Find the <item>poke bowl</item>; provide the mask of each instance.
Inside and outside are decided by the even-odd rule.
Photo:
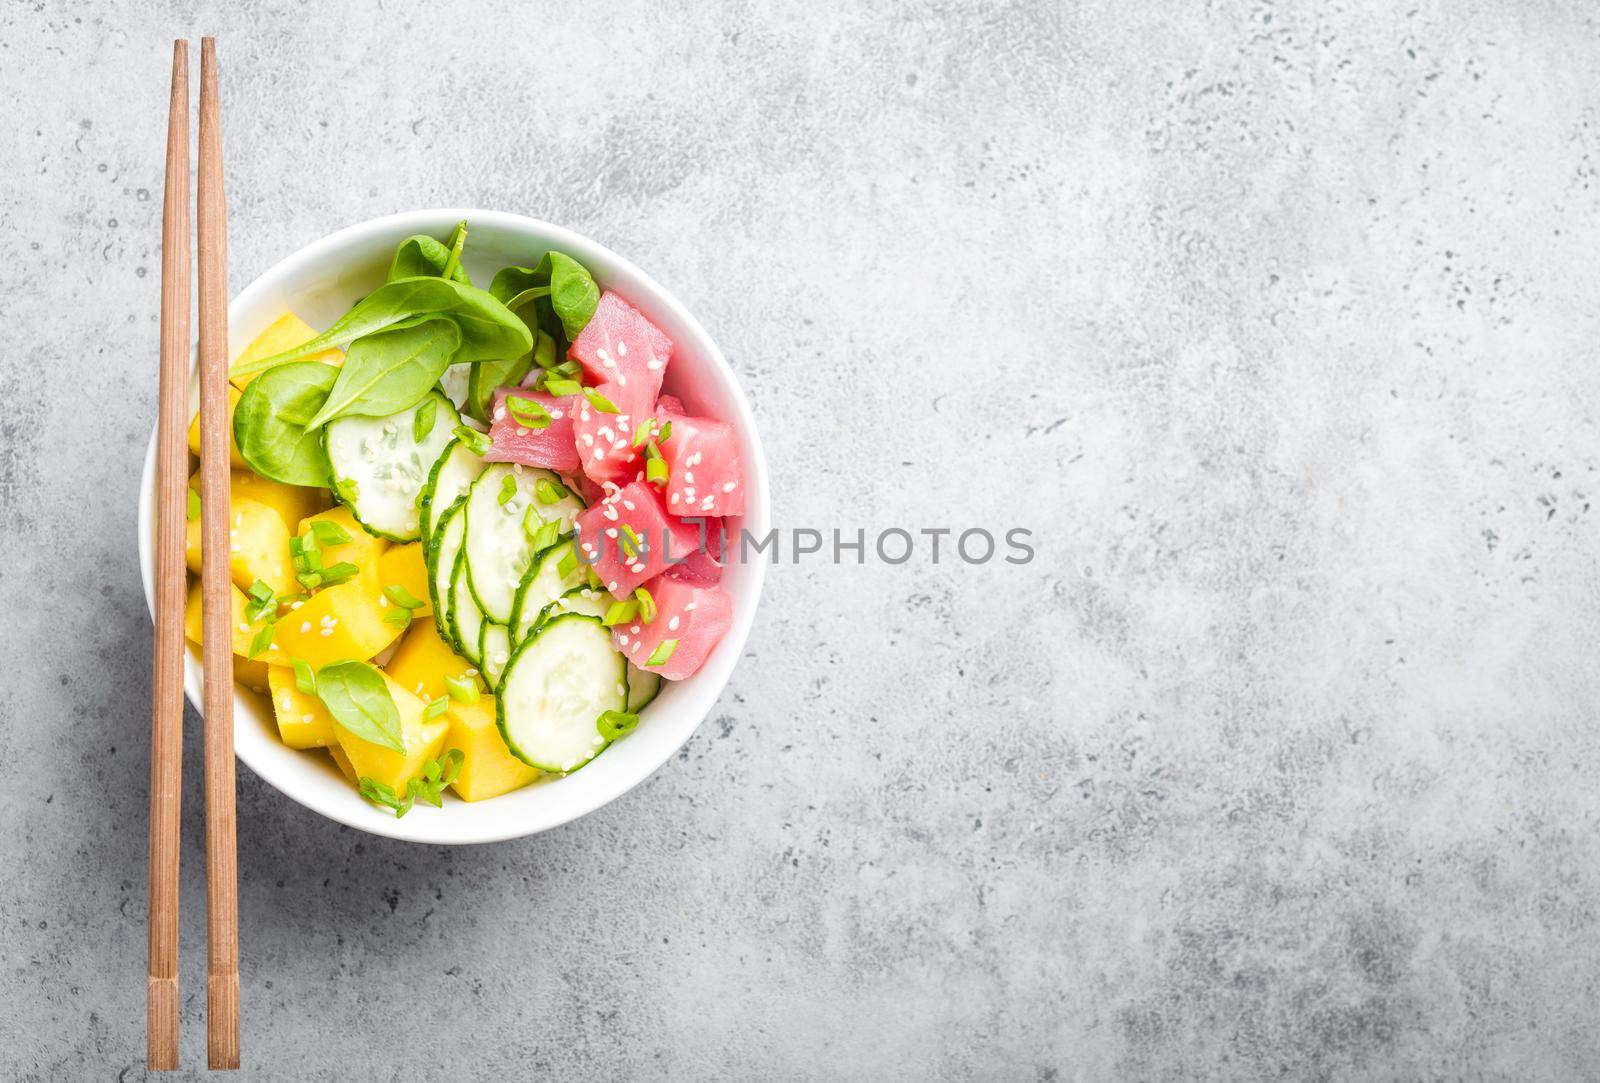
[[[392,838],[445,845],[490,842],[542,832],[599,808],[645,780],[689,739],[726,687],[752,626],[765,570],[761,559],[738,560],[740,531],[762,538],[770,524],[766,465],[750,407],[729,364],[704,328],[666,289],[612,250],[567,229],[513,213],[453,209],[401,213],[349,227],[299,249],[254,280],[229,303],[235,753],[245,765],[289,798],[342,824]],[[141,483],[138,542],[146,601],[154,611],[156,448],[152,431]],[[190,590],[185,688],[191,704],[202,709],[198,590]],[[199,569],[196,496],[191,482],[189,568]]]

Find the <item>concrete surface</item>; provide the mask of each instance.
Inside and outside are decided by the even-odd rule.
[[[403,208],[475,204],[533,213],[596,235],[668,283],[720,338],[762,417],[781,523],[825,528],[1028,526],[1041,538],[1033,564],[786,565],[774,570],[747,659],[702,733],[645,787],[575,825],[520,843],[454,850],[394,845],[327,823],[240,774],[245,1049],[250,1078],[937,1079],[1600,1078],[1600,682],[1594,489],[1597,483],[1597,25],[1582,3],[1275,4],[690,4],[188,4],[0,7],[0,212],[11,257],[0,265],[9,347],[0,366],[0,504],[4,509],[0,935],[7,1076],[54,1080],[142,1077],[148,625],[135,562],[135,483],[153,414],[161,154],[170,37],[222,34],[235,289],[290,250],[344,224]],[[199,748],[191,741],[185,862],[185,1060],[204,1064]]]

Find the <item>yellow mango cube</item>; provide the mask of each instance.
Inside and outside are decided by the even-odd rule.
[[[249,658],[250,645],[263,625],[250,623],[245,611],[250,599],[235,586],[232,590],[232,624],[231,637],[234,655]],[[191,587],[186,604],[185,623],[186,638],[197,645],[202,643],[203,622],[201,585],[197,582]],[[267,649],[255,655],[253,660],[273,665],[290,666],[290,656],[278,645],[276,633],[274,641]],[[280,623],[277,630],[280,634],[284,626]]]
[[[395,544],[383,551],[378,560],[378,570],[380,582],[383,587],[398,585],[423,604],[420,608],[413,610],[413,616],[418,618],[431,615],[432,611],[429,590],[429,581],[421,542]]]
[[[234,359],[235,365],[268,357],[304,344],[316,337],[317,332],[295,314],[287,313],[266,328]],[[337,366],[342,365],[343,353],[336,349],[330,349],[304,358]],[[234,383],[241,390],[256,378],[258,373],[238,378]]]
[[[278,595],[298,592],[289,551],[289,532],[278,513],[265,504],[234,493],[230,506],[230,569],[233,582],[242,589],[247,589],[258,579],[267,584]],[[197,517],[187,522],[186,563],[192,572],[199,574],[201,570],[201,519]]]
[[[302,659],[318,669],[339,660],[367,661],[382,651],[399,636],[402,629],[384,619],[391,610],[380,605],[381,593],[374,572],[364,571],[354,578],[319,591],[279,618],[275,639],[278,646],[289,656]]]
[[[333,720],[318,696],[305,694],[297,687],[294,669],[284,666],[269,666],[268,673],[271,699],[280,736],[284,744],[292,748],[302,749],[336,745]]]
[[[431,720],[423,717],[424,702],[384,675],[401,721],[401,741],[406,751],[400,752],[362,739],[335,721],[334,732],[357,777],[368,777],[391,786],[398,793],[402,793],[408,780],[420,776],[427,761],[437,759],[444,748],[451,726],[444,715]]]
[[[233,667],[235,682],[244,686],[250,690],[263,695],[269,694],[270,687],[269,676],[270,666],[264,660],[235,657]]]
[[[231,470],[231,497],[256,500],[278,512],[290,534],[295,533],[303,520],[330,507],[331,498],[327,490],[313,487],[292,486],[264,478],[247,469]],[[200,489],[198,469],[189,479],[189,487],[198,493]]]
[[[338,744],[334,743],[326,748],[341,772],[352,786],[359,786],[359,777],[355,772],[354,768],[348,756]]]
[[[452,701],[444,716],[450,720],[450,731],[444,747],[460,749],[464,755],[462,767],[452,786],[461,799],[469,802],[485,800],[525,786],[541,777],[541,772],[517,759],[507,749],[496,722],[496,699],[484,693],[475,704]]]
[[[472,663],[458,655],[440,637],[432,618],[414,620],[409,630],[385,668],[389,676],[406,689],[426,700],[436,699],[447,694],[446,678],[460,678],[473,672]]]
[[[241,455],[233,438],[233,424],[234,412],[241,394],[239,390],[231,386],[228,389],[228,420],[227,425],[230,465],[237,469],[246,469],[247,464]],[[191,453],[198,457],[200,453],[200,435],[199,416],[196,412],[188,431],[187,441]]]
[[[297,533],[302,537],[311,532],[313,522],[329,522],[343,529],[350,539],[346,542],[331,545],[318,541],[323,568],[342,562],[350,562],[366,572],[377,573],[378,559],[388,546],[387,542],[366,532],[347,507],[337,505],[327,510],[308,517],[299,523]]]

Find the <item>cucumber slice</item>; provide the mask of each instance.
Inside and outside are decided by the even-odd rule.
[[[467,533],[463,548],[471,575],[470,585],[481,609],[490,620],[509,625],[512,621],[517,591],[533,560],[532,542],[524,520],[531,507],[542,520],[560,520],[562,532],[570,531],[576,515],[583,510],[583,502],[562,485],[564,496],[549,506],[538,501],[536,490],[540,480],[561,486],[560,478],[551,471],[514,464],[491,464],[475,479],[467,495]]]
[[[512,646],[509,630],[506,625],[485,621],[482,627],[479,650],[481,661],[482,673],[491,691],[498,687],[500,677],[509,659]]]
[[[462,501],[458,501],[443,513],[425,552],[429,578],[429,587],[434,619],[441,638],[459,653],[461,648],[456,642],[450,621],[451,605],[453,599],[452,578],[464,537],[465,521]]]
[[[452,430],[461,422],[455,409],[443,394],[435,390],[416,407],[381,417],[347,416],[328,422],[322,437],[331,468],[332,491],[368,533],[396,542],[410,542],[420,538],[419,500],[435,463],[452,439]],[[434,423],[420,442],[416,440],[414,420],[418,409],[428,402],[435,403]]]
[[[422,492],[419,520],[420,535],[424,541],[430,539],[433,523],[465,493],[487,464],[458,438],[453,438],[442,451],[433,466]]]
[[[454,570],[452,574],[449,621],[456,650],[482,670],[482,657],[479,651],[481,631],[485,616],[478,605],[469,581],[470,571],[467,565],[465,546],[457,556]]]
[[[543,550],[533,558],[533,562],[518,587],[510,624],[513,642],[520,643],[535,631],[544,608],[584,581],[586,568],[576,560],[565,576],[561,575],[560,566],[573,549],[572,540],[564,540]]]
[[[571,589],[544,607],[534,625],[535,630],[549,620],[563,613],[576,613],[603,619],[614,599],[607,592],[582,584]],[[637,668],[630,662],[627,666],[628,700],[627,711],[636,713],[658,696],[662,679],[657,673]]]
[[[603,619],[614,599],[607,591],[584,584],[580,584],[567,590],[559,597],[545,606],[534,624],[535,628],[555,615],[566,612],[575,612]]]
[[[627,712],[637,713],[654,700],[659,693],[662,682],[660,675],[651,671],[640,669],[628,662],[627,667],[628,701]]]
[[[623,710],[628,698],[623,656],[612,646],[610,634],[597,619],[581,614],[564,614],[551,619],[514,652],[502,675],[497,701],[497,719],[502,736],[513,755],[538,769],[562,773],[574,771],[598,754],[608,744],[597,729],[597,719],[607,710]]]

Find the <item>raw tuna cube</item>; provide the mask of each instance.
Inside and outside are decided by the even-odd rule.
[[[593,566],[603,585],[618,599],[626,598],[638,586],[695,553],[700,535],[695,526],[668,515],[661,496],[653,486],[643,482],[631,482],[576,517],[581,560]],[[631,546],[633,538],[639,542],[636,549]]]
[[[576,401],[580,396],[553,397],[547,394],[516,389],[503,389],[496,393],[491,413],[491,450],[483,457],[490,462],[511,462],[569,472],[579,469],[580,461],[575,442]],[[505,401],[509,395],[536,403],[550,414],[550,422],[545,428],[530,428],[517,418]]]
[[[665,572],[665,576],[698,586],[714,586],[720,582],[725,558],[724,544],[724,532],[722,520],[717,518],[706,518],[697,520],[685,520],[698,530],[703,529],[705,539],[684,562],[673,565]]]
[[[736,432],[731,424],[706,418],[670,414],[664,416],[672,425],[670,437],[658,445],[670,471],[666,492],[669,512],[681,516],[722,517],[742,514],[745,506],[744,479]]]
[[[577,416],[574,426],[577,453],[582,470],[595,482],[625,485],[641,475],[645,467],[640,451],[633,447],[635,412],[625,390],[612,384],[601,384],[594,389],[619,408],[619,413],[608,413],[596,409],[584,398],[577,403]]]
[[[686,413],[682,401],[670,394],[663,393],[659,396],[656,407],[657,415],[681,415]]]
[[[647,624],[638,620],[613,628],[613,641],[635,666],[655,672],[666,679],[683,680],[698,670],[731,625],[732,609],[730,597],[717,587],[702,587],[669,576],[654,579],[646,585],[657,609],[655,619]],[[665,661],[649,666],[648,661],[666,641],[676,641]]]
[[[673,347],[671,340],[638,311],[614,293],[607,291],[601,295],[592,318],[569,348],[569,357],[579,360],[590,384],[614,383],[631,392],[643,392],[643,397],[653,402],[659,390]]]

